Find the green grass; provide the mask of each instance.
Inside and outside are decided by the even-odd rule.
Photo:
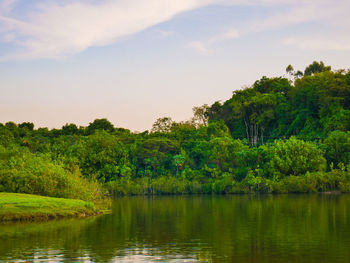
[[[23,221],[44,220],[67,217],[82,217],[90,215],[95,215],[99,213],[99,211],[92,202],[88,202],[80,200],[72,199],[56,198],[25,194],[11,193],[0,193],[0,221],[16,221],[18,220]]]

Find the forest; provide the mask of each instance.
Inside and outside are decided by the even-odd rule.
[[[315,61],[302,71],[296,70],[290,65],[286,68],[286,75],[279,77],[263,77],[248,87],[234,90],[230,99],[193,108],[193,118],[187,121],[175,122],[169,117],[158,118],[150,131],[132,132],[127,129],[116,127],[106,119],[96,119],[85,127],[67,123],[60,129],[36,128],[29,122],[20,123],[8,122],[0,125],[0,192],[22,193],[96,201],[109,195],[196,194],[271,193],[295,193],[336,191],[350,192],[350,70],[335,70],[321,62]]]

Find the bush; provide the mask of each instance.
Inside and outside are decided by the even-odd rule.
[[[305,141],[299,140],[292,136],[289,140],[283,141],[278,141],[269,149],[271,152],[271,158],[267,165],[266,171],[271,176],[279,178],[286,176],[292,175],[296,176],[303,175],[307,172],[325,171],[326,167],[326,161],[321,150],[318,149],[314,143]]]
[[[95,181],[88,181],[83,178],[78,167],[73,167],[69,170],[65,168],[62,164],[51,161],[47,155],[41,154],[32,154],[27,149],[14,147],[8,148],[0,147],[0,191],[8,192],[34,194],[38,195],[86,200],[91,201],[102,199],[103,193],[101,186]]]
[[[325,140],[324,142],[326,146],[326,154],[325,154],[327,159],[330,163],[332,162],[336,165],[340,162],[342,162],[346,164],[350,163],[350,132],[334,131],[329,134],[329,135]]]
[[[333,191],[350,192],[350,172],[345,170],[338,169],[334,169],[329,172],[319,172],[307,173],[302,176],[290,176],[286,177],[279,181],[270,181],[271,192],[276,193],[303,193],[324,192]]]

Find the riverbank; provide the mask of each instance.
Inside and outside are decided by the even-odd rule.
[[[35,195],[12,193],[0,193],[0,222],[11,221],[43,221],[51,219],[60,218],[83,217],[95,215],[104,213],[102,209],[97,208],[94,203],[75,199],[69,199],[48,197]]]
[[[203,176],[197,176],[198,179],[194,178],[190,179],[183,175],[178,177],[174,176],[161,176],[154,178],[137,178],[133,179],[125,178],[120,178],[104,185],[113,196],[138,195],[171,195],[194,194],[237,194],[260,193],[285,194],[290,193],[350,193],[350,171],[335,169],[328,172],[315,172],[297,176],[286,176],[282,178],[268,178],[261,176],[250,175],[246,177],[241,181],[237,181],[234,175],[227,174],[218,178],[207,178]]]

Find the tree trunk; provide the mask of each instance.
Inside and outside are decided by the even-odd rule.
[[[246,131],[246,137],[247,135],[248,144],[250,142],[249,138],[249,134],[248,125],[247,121],[244,119]]]

